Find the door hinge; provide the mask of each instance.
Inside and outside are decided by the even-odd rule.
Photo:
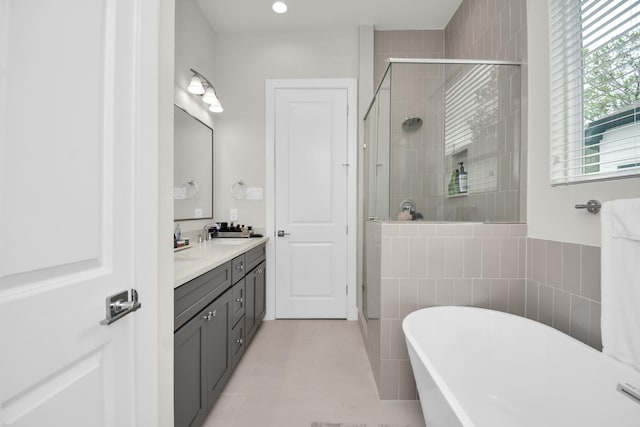
[[[349,291],[348,293],[348,285],[347,283],[345,287],[346,289],[346,293],[348,296]]]
[[[348,224],[346,227],[346,233],[348,236],[349,231],[348,228]]]

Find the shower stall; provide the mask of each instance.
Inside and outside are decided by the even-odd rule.
[[[415,221],[520,222],[520,123],[521,111],[520,88],[521,83],[519,63],[502,61],[480,61],[433,59],[396,59],[392,58],[365,117],[365,218],[386,221]]]
[[[526,225],[522,224],[521,199],[521,79],[519,62],[430,59],[391,59],[365,117],[363,268],[361,294],[363,336],[380,396],[384,399],[415,399],[415,387],[401,327],[402,319],[414,309],[439,305],[469,305],[519,313],[525,302]]]

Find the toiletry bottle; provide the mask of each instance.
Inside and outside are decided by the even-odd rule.
[[[459,173],[458,169],[456,169],[452,172],[450,181],[448,187],[448,193],[450,196],[453,195],[458,194],[459,180]]]
[[[463,161],[458,164],[460,165],[459,174],[458,181],[459,179],[459,193],[467,193],[468,189],[468,175],[466,171],[464,170]]]
[[[177,241],[182,240],[181,237],[181,233],[180,226],[179,222],[176,226],[174,233]]]

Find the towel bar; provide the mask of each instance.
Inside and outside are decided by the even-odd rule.
[[[590,213],[594,214],[598,214],[600,212],[601,208],[601,203],[597,200],[592,199],[587,202],[587,204],[579,204],[575,205],[575,209],[585,209]]]

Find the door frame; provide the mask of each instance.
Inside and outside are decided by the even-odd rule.
[[[357,257],[357,125],[358,110],[357,101],[357,79],[267,79],[265,86],[265,114],[265,159],[266,181],[266,236],[272,237],[266,243],[267,258],[266,312],[265,320],[275,320],[276,289],[275,260],[275,234],[276,230],[275,215],[275,96],[277,89],[347,89],[347,97],[348,114],[347,123],[347,156],[349,167],[347,181],[347,223],[349,232],[347,236],[347,320],[356,321],[358,314],[356,299]]]

